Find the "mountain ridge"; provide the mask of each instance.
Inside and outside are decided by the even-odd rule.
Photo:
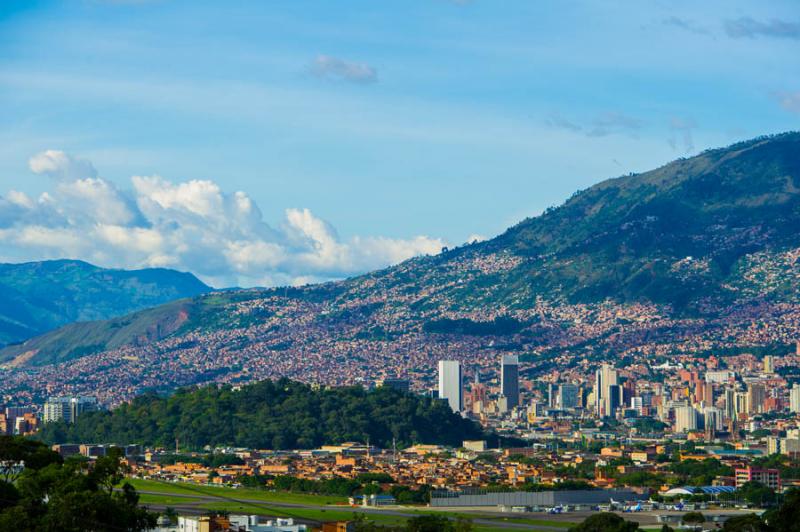
[[[606,180],[575,194],[562,205],[520,222],[492,240],[451,248],[437,255],[416,257],[395,266],[342,281],[302,287],[228,292],[200,296],[185,303],[185,318],[178,326],[159,328],[146,344],[126,343],[137,331],[98,323],[93,345],[74,337],[54,348],[52,333],[30,341],[27,352],[36,351],[22,366],[43,366],[57,362],[77,368],[121,356],[143,357],[160,368],[170,367],[176,359],[196,359],[201,368],[181,363],[183,374],[162,385],[283,376],[345,384],[369,374],[411,373],[424,381],[433,373],[432,361],[447,356],[469,360],[479,366],[500,352],[516,352],[546,368],[551,362],[543,354],[584,353],[587,360],[644,349],[659,353],[713,348],[736,349],[746,346],[787,345],[800,337],[800,261],[800,133],[793,132],[742,142],[669,163],[652,171]],[[133,321],[175,323],[176,306],[142,311]],[[0,360],[11,360],[26,352],[24,345],[0,351]],[[754,319],[776,326],[754,334],[746,329]],[[56,352],[76,352],[89,357],[70,362]],[[326,357],[340,365],[326,368]],[[137,387],[151,381],[143,376]]]
[[[0,345],[18,343],[70,323],[94,321],[120,316],[144,308],[162,304],[174,299],[195,296],[212,290],[192,274],[163,268],[152,268],[137,270],[105,269],[80,260],[62,259],[58,260],[0,264]]]

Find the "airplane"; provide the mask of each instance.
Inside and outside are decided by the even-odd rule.
[[[637,502],[637,504],[635,505],[629,505],[625,507],[623,511],[626,513],[638,512],[642,512],[642,507],[641,502]]]

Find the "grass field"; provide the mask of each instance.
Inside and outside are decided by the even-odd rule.
[[[165,506],[197,502],[202,500],[198,498],[180,497],[167,494],[160,495],[148,494],[140,494],[140,504],[154,504],[165,505]]]
[[[342,497],[287,493],[253,489],[205,486],[185,483],[178,483],[133,479],[126,479],[139,491],[142,504],[156,504],[166,506],[178,506],[182,503],[199,503],[196,507],[201,509],[253,514],[274,517],[291,517],[322,522],[352,520],[354,511],[344,505],[347,501]],[[412,508],[404,507],[396,509],[404,514],[415,515],[435,514],[445,515],[451,518],[461,517],[472,520],[477,519],[530,526],[529,530],[535,530],[539,527],[552,527],[568,530],[572,523],[515,517],[491,514],[438,511],[426,507]],[[408,521],[408,517],[370,512],[367,518],[379,525],[394,526],[403,525]],[[483,523],[475,526],[477,532],[490,532],[513,530]],[[329,508],[298,508],[272,505],[269,503],[286,504],[296,504],[316,506],[329,506]],[[200,497],[220,497],[220,501],[203,501]],[[241,500],[248,499],[254,502]]]
[[[162,494],[201,495],[226,497],[239,499],[243,498],[290,504],[301,504],[324,505],[346,504],[348,500],[344,497],[278,492],[264,490],[240,488],[236,489],[227,487],[206,486],[184,483],[177,483],[135,479],[126,479],[140,492],[145,491],[156,492]]]

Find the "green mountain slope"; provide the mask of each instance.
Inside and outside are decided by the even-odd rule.
[[[411,334],[419,334],[417,351],[441,352],[436,337],[483,337],[493,350],[492,336],[514,338],[507,347],[546,350],[578,340],[585,346],[603,339],[616,325],[591,309],[573,307],[609,301],[622,307],[650,303],[658,306],[630,319],[664,322],[646,334],[666,343],[676,329],[675,318],[693,317],[686,327],[698,334],[711,324],[721,330],[733,310],[751,308],[762,303],[797,305],[800,297],[800,132],[752,140],[679,160],[652,171],[608,180],[574,195],[561,206],[524,221],[492,240],[460,247],[341,282],[291,289],[253,290],[201,296],[189,302],[145,311],[128,318],[65,329],[1,351],[0,359],[38,365],[103,350],[172,338],[161,351],[180,354],[180,338],[190,335],[192,344],[240,352],[255,344],[269,351],[288,350],[286,357],[324,349],[346,338],[349,352],[393,351]],[[595,330],[581,326],[568,334],[578,313],[585,324],[607,320]],[[215,339],[215,332],[226,332],[231,338]],[[779,340],[792,339],[789,330]]]
[[[723,149],[712,150],[691,159],[679,160],[653,171],[606,181],[577,194],[562,206],[543,215],[523,222],[487,244],[487,248],[497,251],[507,250],[530,259],[515,275],[514,284],[530,286],[537,293],[558,292],[573,300],[594,301],[608,297],[623,300],[645,299],[680,306],[695,304],[704,297],[727,299],[735,295],[725,285],[741,258],[757,251],[777,252],[800,246],[800,134],[787,134],[742,143]]]
[[[148,269],[132,271],[102,269],[80,261],[59,260],[18,264],[0,264],[0,345],[22,341],[72,322],[82,322],[112,318],[181,298],[192,297],[212,290],[191,274],[165,269]]]

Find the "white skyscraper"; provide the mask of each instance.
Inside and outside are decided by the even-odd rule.
[[[724,426],[722,412],[721,410],[715,407],[705,407],[703,410],[704,421],[704,425],[707,430],[710,426],[716,431],[724,431]]]
[[[76,418],[81,414],[85,412],[97,410],[98,406],[97,401],[95,397],[52,397],[48,399],[44,406],[44,422],[63,421],[70,423],[74,423]]]
[[[800,413],[800,384],[795,383],[790,392],[790,410],[795,413]]]
[[[439,398],[447,400],[449,405],[454,412],[460,412],[463,408],[462,368],[460,361],[440,360],[438,367],[439,374],[438,389]]]
[[[609,364],[604,364],[596,371],[595,378],[595,404],[598,415],[603,416],[609,416],[613,415],[613,408],[620,405],[619,399],[616,395],[616,389],[611,387],[617,386],[619,383],[617,371]]]
[[[675,432],[685,432],[698,429],[698,419],[697,412],[693,406],[680,406],[675,409]]]

